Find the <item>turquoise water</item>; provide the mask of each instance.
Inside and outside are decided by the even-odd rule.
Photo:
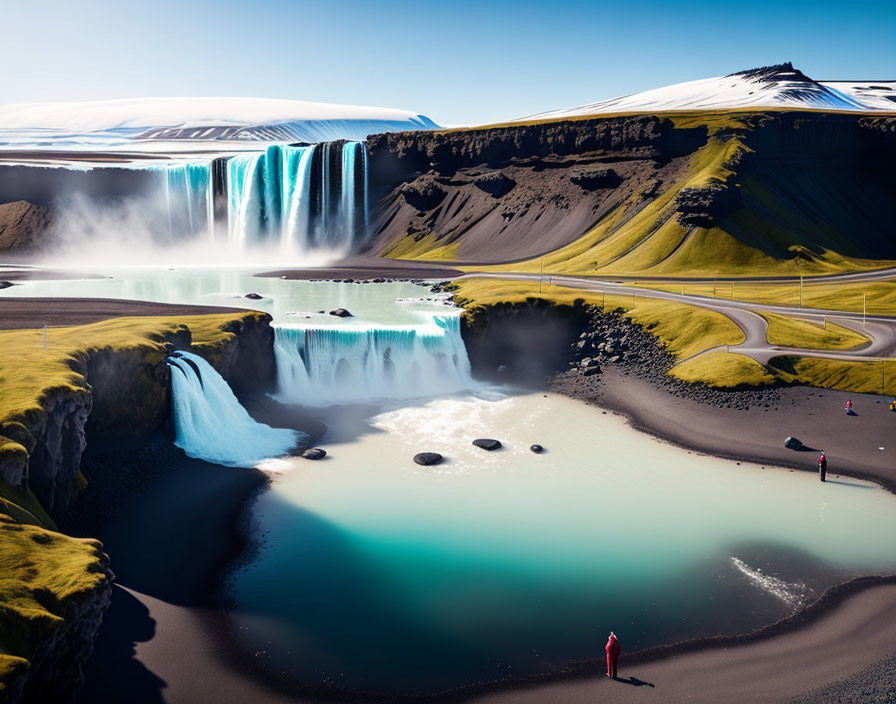
[[[495,391],[386,409],[344,430],[336,421],[326,461],[273,460],[261,465],[276,476],[271,489],[259,499],[253,515],[265,537],[263,550],[233,581],[236,632],[243,647],[273,671],[306,683],[386,694],[433,692],[475,682],[558,669],[571,661],[600,655],[608,630],[615,630],[627,651],[697,636],[750,630],[786,616],[847,576],[896,569],[896,555],[888,541],[867,537],[896,534],[896,497],[853,479],[820,484],[812,475],[744,465],[691,454],[635,432],[619,419],[572,400],[543,394],[508,395]],[[449,460],[437,468],[419,468],[410,458],[423,450],[442,452]],[[470,445],[471,439],[484,436],[501,439],[506,448],[491,454]],[[547,453],[536,456],[527,449],[534,442],[546,446]]]
[[[343,688],[388,696],[440,691],[468,684],[559,669],[571,661],[600,656],[609,629],[619,634],[625,652],[699,636],[744,632],[787,616],[831,585],[854,575],[896,571],[896,553],[885,536],[896,535],[896,498],[871,485],[835,477],[825,485],[810,474],[742,465],[689,453],[631,430],[621,419],[563,397],[480,387],[453,395],[414,383],[395,395],[389,370],[408,367],[437,369],[458,356],[443,344],[415,347],[401,359],[389,335],[432,332],[435,316],[452,314],[425,289],[407,284],[357,285],[253,278],[249,270],[157,269],[108,271],[113,278],[32,282],[4,290],[0,296],[96,296],[248,307],[272,313],[277,324],[299,327],[280,341],[292,341],[304,360],[310,330],[317,341],[335,338],[350,351],[326,359],[331,375],[320,373],[324,359],[308,362],[309,384],[296,386],[295,396],[371,402],[373,379],[377,397],[402,396],[406,399],[322,409],[330,430],[322,442],[329,454],[325,461],[269,460],[259,465],[273,476],[272,488],[259,497],[251,512],[263,546],[230,581],[234,640],[246,659],[306,685]],[[410,459],[420,451],[439,451],[448,459],[439,467],[421,468]],[[470,445],[475,437],[496,437],[506,444],[491,454]],[[357,317],[342,320],[317,311],[346,307]],[[379,360],[378,375],[349,373]],[[533,442],[548,448],[541,456],[528,451]],[[265,296],[257,302],[241,297],[251,290]],[[451,390],[465,386],[461,374]]]
[[[431,322],[432,314],[445,314],[444,297],[433,296],[428,288],[402,282],[368,285],[334,282],[291,280],[253,276],[257,269],[228,269],[193,267],[130,267],[96,271],[107,278],[27,281],[0,291],[0,297],[93,297],[131,299],[168,303],[229,306],[263,311],[272,315],[276,323],[287,325],[341,326],[372,325],[404,326]],[[328,315],[328,311],[339,307],[347,308],[356,317],[343,319]],[[263,295],[261,300],[246,299],[244,295],[251,292]]]

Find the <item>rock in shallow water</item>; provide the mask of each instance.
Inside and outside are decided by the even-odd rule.
[[[306,459],[313,460],[317,460],[322,459],[327,455],[326,451],[321,448],[310,448],[302,452],[301,456]]]
[[[438,464],[442,462],[443,456],[437,453],[429,452],[424,452],[416,454],[413,459],[418,465],[429,466]]]
[[[330,315],[341,317],[354,317],[347,309],[342,308],[338,308],[329,312]]]
[[[252,292],[245,294],[244,298],[255,300],[259,300],[263,298],[263,296],[259,294],[254,292]]]
[[[498,449],[502,447],[502,443],[498,440],[485,438],[475,439],[472,444],[488,451],[493,451]]]
[[[534,444],[530,446],[530,450],[534,453],[539,454],[543,452],[544,450],[543,446],[542,446],[538,444]]]

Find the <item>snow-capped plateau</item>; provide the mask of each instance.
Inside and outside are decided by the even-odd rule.
[[[556,110],[521,118],[517,121],[549,119],[607,113],[614,113],[751,108],[779,108],[783,107],[848,111],[896,111],[896,81],[815,81],[788,63],[749,70],[721,77],[705,79],[676,84],[631,95],[580,106]]]
[[[79,152],[169,156],[226,153],[258,149],[266,143],[301,142],[313,143],[340,139],[363,140],[370,134],[394,131],[434,129],[439,126],[426,116],[404,110],[272,99],[234,98],[147,98],[87,102],[41,103],[0,106],[0,152]]]

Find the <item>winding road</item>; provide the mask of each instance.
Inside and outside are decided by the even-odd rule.
[[[882,360],[896,357],[896,316],[865,316],[861,314],[834,310],[765,304],[662,291],[632,286],[619,281],[567,275],[546,275],[505,272],[478,272],[463,275],[460,279],[477,278],[491,278],[513,280],[542,281],[547,285],[551,284],[614,295],[624,295],[682,303],[721,313],[734,322],[743,332],[745,340],[737,345],[710,348],[701,352],[697,356],[722,349],[743,354],[766,366],[774,356],[794,355],[851,361]],[[767,339],[768,323],[756,310],[774,313],[794,319],[822,324],[825,320],[843,326],[868,337],[870,341],[860,346],[845,350],[815,349],[784,347],[770,344]],[[896,277],[896,268],[823,277],[826,282],[849,282],[881,280]],[[774,279],[783,283],[796,283],[800,279]]]

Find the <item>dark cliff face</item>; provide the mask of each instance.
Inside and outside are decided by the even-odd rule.
[[[51,389],[43,400],[42,407],[29,413],[19,421],[4,424],[3,433],[25,447],[28,452],[27,458],[12,454],[0,455],[0,478],[13,486],[29,486],[43,506],[53,517],[62,515],[76,495],[81,455],[89,439],[106,436],[147,434],[165,428],[170,412],[170,369],[164,362],[164,354],[155,345],[121,350],[103,348],[84,353],[72,361],[72,369],[84,379],[84,388]],[[273,334],[269,317],[251,315],[229,322],[224,329],[234,335],[221,345],[192,347],[190,331],[184,326],[162,340],[169,349],[190,349],[206,357],[230,384],[237,396],[264,393],[275,388],[275,368]]]
[[[541,299],[534,298],[524,303],[502,304],[476,308],[467,312],[462,319],[461,331],[470,361],[474,378],[517,383],[539,387],[552,374],[564,368],[571,357],[570,349],[580,332],[589,312],[583,301],[577,301],[573,306],[557,305]]]
[[[644,242],[670,218],[688,231],[720,227],[740,242],[778,259],[791,258],[795,250],[882,259],[896,258],[896,239],[887,235],[896,205],[896,117],[810,111],[759,111],[752,113],[723,112],[674,116],[624,116],[444,132],[423,132],[377,135],[369,138],[372,203],[370,252],[383,255],[490,263],[534,258],[577,240],[600,224],[608,234],[669,193],[674,205],[637,235]],[[689,175],[705,166],[707,152],[728,141],[739,146],[698,187],[687,185]],[[664,242],[655,251],[674,251],[675,243]]]

